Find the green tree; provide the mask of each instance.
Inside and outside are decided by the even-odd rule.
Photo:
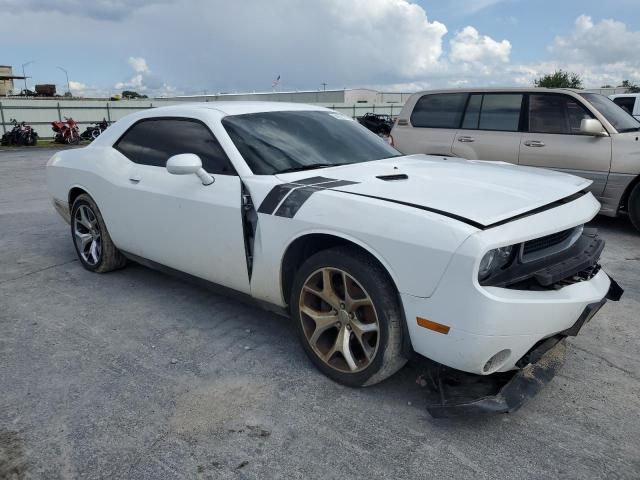
[[[628,80],[623,80],[621,85],[618,87],[622,87],[627,88],[629,93],[640,93],[640,86],[637,85],[632,83]]]
[[[571,72],[567,72],[560,69],[550,74],[546,74],[535,80],[534,82],[536,87],[555,88],[574,88],[579,89],[583,88],[582,79],[578,74]]]

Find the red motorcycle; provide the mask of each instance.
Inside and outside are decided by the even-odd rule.
[[[56,133],[54,139],[56,143],[73,144],[78,144],[81,138],[78,125],[72,118],[65,117],[65,122],[59,121],[51,122],[53,131]]]

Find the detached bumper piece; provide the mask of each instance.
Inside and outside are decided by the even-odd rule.
[[[537,343],[531,350],[516,363],[516,367],[521,368],[514,373],[503,373],[490,375],[486,377],[475,376],[476,386],[469,379],[472,375],[459,372],[453,382],[443,379],[439,370],[436,384],[440,395],[440,402],[428,405],[427,410],[435,418],[445,418],[460,417],[485,414],[510,413],[518,409],[529,399],[536,395],[556,374],[564,363],[566,356],[566,336],[576,336],[584,325],[589,322],[608,300],[619,301],[624,291],[616,281],[609,276],[611,284],[607,294],[602,300],[588,305],[574,324],[569,328]],[[488,393],[473,398],[473,393],[478,391],[477,384],[484,380],[495,383],[502,381],[501,386],[494,385],[494,393]],[[450,395],[450,390],[458,390],[458,397]],[[460,390],[465,391],[467,398],[459,397]]]
[[[518,409],[529,399],[536,395],[555,375],[564,363],[566,355],[566,346],[564,338],[553,337],[529,353],[532,362],[514,374],[500,389],[496,394],[484,396],[482,398],[450,402],[444,400],[445,395],[443,391],[443,403],[428,405],[426,408],[433,418],[447,418],[479,415],[485,414],[509,413]]]

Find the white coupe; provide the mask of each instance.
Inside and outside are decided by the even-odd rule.
[[[299,104],[222,102],[162,107],[130,115],[115,123],[88,147],[57,152],[47,164],[47,183],[55,208],[71,224],[71,235],[81,263],[88,271],[105,272],[124,267],[127,259],[182,273],[241,293],[287,312],[295,322],[304,349],[318,368],[331,378],[354,387],[374,384],[397,372],[413,352],[455,369],[482,375],[522,368],[532,363],[541,345],[575,334],[605,301],[613,282],[597,263],[605,241],[583,226],[598,213],[600,205],[586,189],[590,182],[574,176],[500,163],[421,155],[405,156],[348,117],[324,108]]]

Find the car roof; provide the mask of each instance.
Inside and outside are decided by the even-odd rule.
[[[150,116],[193,113],[194,110],[206,109],[218,111],[225,115],[237,115],[255,113],[282,111],[329,111],[329,109],[318,106],[298,103],[257,101],[214,101],[212,102],[192,102],[176,104],[155,108],[148,114]]]
[[[595,93],[579,89],[565,88],[554,88],[532,87],[484,87],[474,88],[470,87],[468,88],[440,89],[434,90],[427,90],[415,93],[417,94],[440,93],[466,93],[470,92],[479,93],[504,92],[508,93],[512,92],[516,93],[525,92],[559,92],[557,91],[576,93]]]

